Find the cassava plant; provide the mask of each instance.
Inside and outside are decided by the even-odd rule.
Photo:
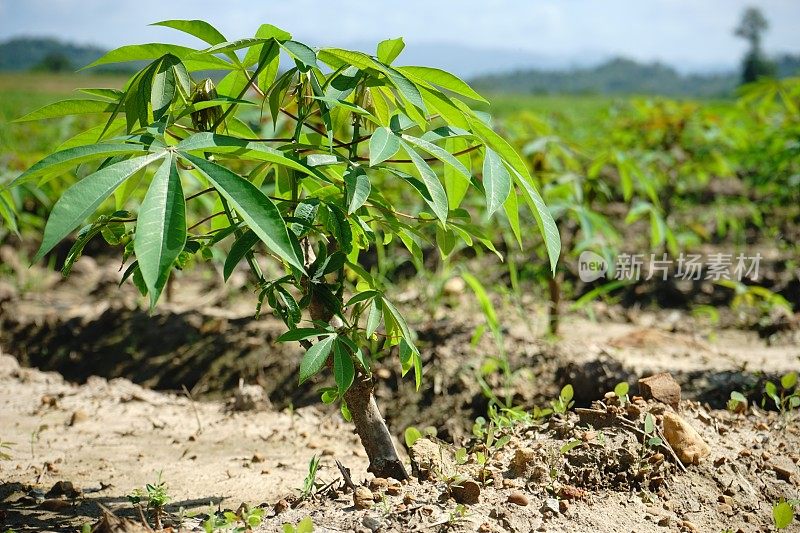
[[[474,112],[466,102],[483,98],[457,77],[436,68],[392,65],[404,46],[402,38],[380,42],[375,55],[336,48],[315,49],[292,39],[290,34],[271,25],[262,25],[253,38],[230,41],[205,21],[173,20],[157,23],[191,34],[209,45],[202,50],[162,43],[127,46],[111,51],[89,67],[127,61],[148,62],[120,90],[86,89],[83,97],[54,103],[20,118],[27,121],[76,114],[104,114],[104,121],[78,137],[86,142],[47,156],[16,179],[16,184],[53,176],[79,164],[100,164],[62,194],[50,213],[36,261],[98,212],[102,213],[81,230],[65,265],[66,272],[88,240],[98,234],[123,247],[127,274],[154,308],[174,268],[179,268],[191,254],[223,255],[226,279],[241,261],[249,267],[259,292],[258,310],[265,302],[289,329],[279,340],[299,342],[306,349],[298,367],[301,385],[324,369],[332,370],[337,387],[323,391],[323,401],[340,402],[346,419],[351,417],[376,476],[407,478],[373,395],[371,358],[396,352],[404,375],[413,369],[417,388],[422,377],[421,359],[412,331],[379,284],[359,262],[359,255],[375,243],[398,242],[416,255],[427,241],[446,257],[459,239],[468,246],[493,245],[478,222],[504,213],[521,245],[518,205],[521,200],[530,208],[546,241],[551,264],[559,255],[558,231],[519,155],[487,124],[485,115]],[[105,201],[134,175],[146,192],[138,207],[135,193],[123,208]],[[196,201],[216,197],[217,210],[198,222]],[[246,109],[255,110],[255,121],[244,120]],[[282,125],[288,125],[286,136],[276,136]],[[472,195],[468,211],[461,202]]]

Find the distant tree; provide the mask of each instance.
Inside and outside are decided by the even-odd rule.
[[[761,10],[755,7],[749,7],[744,12],[739,25],[735,30],[735,35],[741,37],[749,42],[750,47],[743,60],[742,71],[742,83],[751,83],[762,76],[775,76],[775,65],[767,59],[763,52],[761,45],[763,33],[768,29],[769,25]]]
[[[50,52],[33,68],[37,71],[56,72],[65,72],[75,70],[69,58],[64,54],[57,52]]]

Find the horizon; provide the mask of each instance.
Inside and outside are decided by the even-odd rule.
[[[270,22],[293,33],[297,38],[319,47],[332,45],[363,49],[382,39],[403,36],[407,46],[402,58],[428,57],[427,62],[469,76],[525,69],[562,70],[571,68],[592,67],[618,57],[648,64],[661,63],[685,74],[730,72],[738,68],[747,44],[732,34],[743,9],[753,2],[742,0],[712,0],[696,5],[686,0],[656,0],[644,6],[630,0],[614,0],[601,5],[585,0],[562,2],[544,0],[519,6],[510,0],[460,2],[458,11],[448,9],[453,3],[424,4],[421,0],[410,0],[402,11],[391,9],[388,18],[378,5],[360,5],[352,0],[317,6],[308,0],[297,1],[290,6],[269,4],[244,7],[242,0],[232,0],[223,12],[214,11],[214,17],[206,17],[231,40],[251,35],[260,23]],[[167,41],[195,47],[200,41],[176,31],[146,24],[170,18],[203,18],[208,0],[178,0],[162,6],[154,0],[116,3],[106,23],[100,26],[91,23],[100,13],[110,14],[102,1],[53,0],[0,0],[0,17],[10,22],[0,29],[0,41],[21,37],[54,38],[79,45],[108,49],[133,43]],[[787,0],[770,0],[757,3],[771,24],[763,42],[766,54],[800,54],[800,34],[794,30],[800,18],[800,3]],[[318,36],[321,26],[334,15],[339,24],[325,26],[326,40]],[[517,14],[511,21],[498,15],[509,10]],[[430,26],[437,27],[438,34],[430,38]]]

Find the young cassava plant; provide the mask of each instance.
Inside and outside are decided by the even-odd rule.
[[[401,38],[380,42],[374,55],[336,48],[315,49],[292,39],[290,34],[271,25],[262,25],[254,37],[230,41],[207,22],[171,19],[157,24],[192,34],[209,45],[201,50],[168,44],[132,45],[113,50],[89,66],[128,61],[148,62],[120,90],[87,89],[82,97],[51,104],[18,120],[31,120],[88,113],[105,115],[99,125],[75,138],[83,141],[46,157],[17,178],[16,184],[54,176],[76,165],[100,162],[97,168],[63,192],[49,215],[37,261],[100,210],[102,214],[81,231],[64,267],[66,272],[90,237],[99,234],[124,247],[126,274],[155,307],[173,269],[184,264],[187,254],[225,254],[224,273],[226,279],[241,261],[247,264],[260,292],[258,310],[265,302],[289,329],[279,340],[300,342],[306,351],[299,364],[300,384],[327,368],[334,373],[336,387],[323,391],[323,401],[340,401],[346,418],[351,417],[376,476],[407,478],[374,398],[370,367],[374,355],[363,348],[378,345],[381,353],[398,353],[404,375],[413,369],[417,388],[422,376],[421,359],[411,328],[374,278],[359,263],[359,255],[376,242],[398,242],[417,256],[425,242],[434,243],[445,256],[459,239],[468,246],[493,245],[472,216],[489,217],[504,213],[522,244],[517,210],[520,200],[531,209],[546,242],[551,264],[559,255],[558,231],[521,158],[466,102],[484,99],[456,76],[435,68],[392,65],[404,46]],[[105,201],[135,175],[146,191],[140,204],[113,208]],[[197,222],[196,201],[216,196],[217,211]],[[471,198],[472,213],[460,205],[469,194]],[[249,108],[255,120],[242,120]]]

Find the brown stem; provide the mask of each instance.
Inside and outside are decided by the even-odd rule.
[[[370,463],[368,470],[378,477],[402,480],[407,479],[408,475],[402,462],[398,456],[387,427],[373,395],[373,384],[371,378],[359,374],[351,387],[344,396],[359,438],[367,453]]]
[[[560,324],[560,311],[561,289],[561,285],[563,281],[563,272],[559,272],[553,277],[549,278],[548,282],[549,294],[549,333],[552,335],[558,335]]]

